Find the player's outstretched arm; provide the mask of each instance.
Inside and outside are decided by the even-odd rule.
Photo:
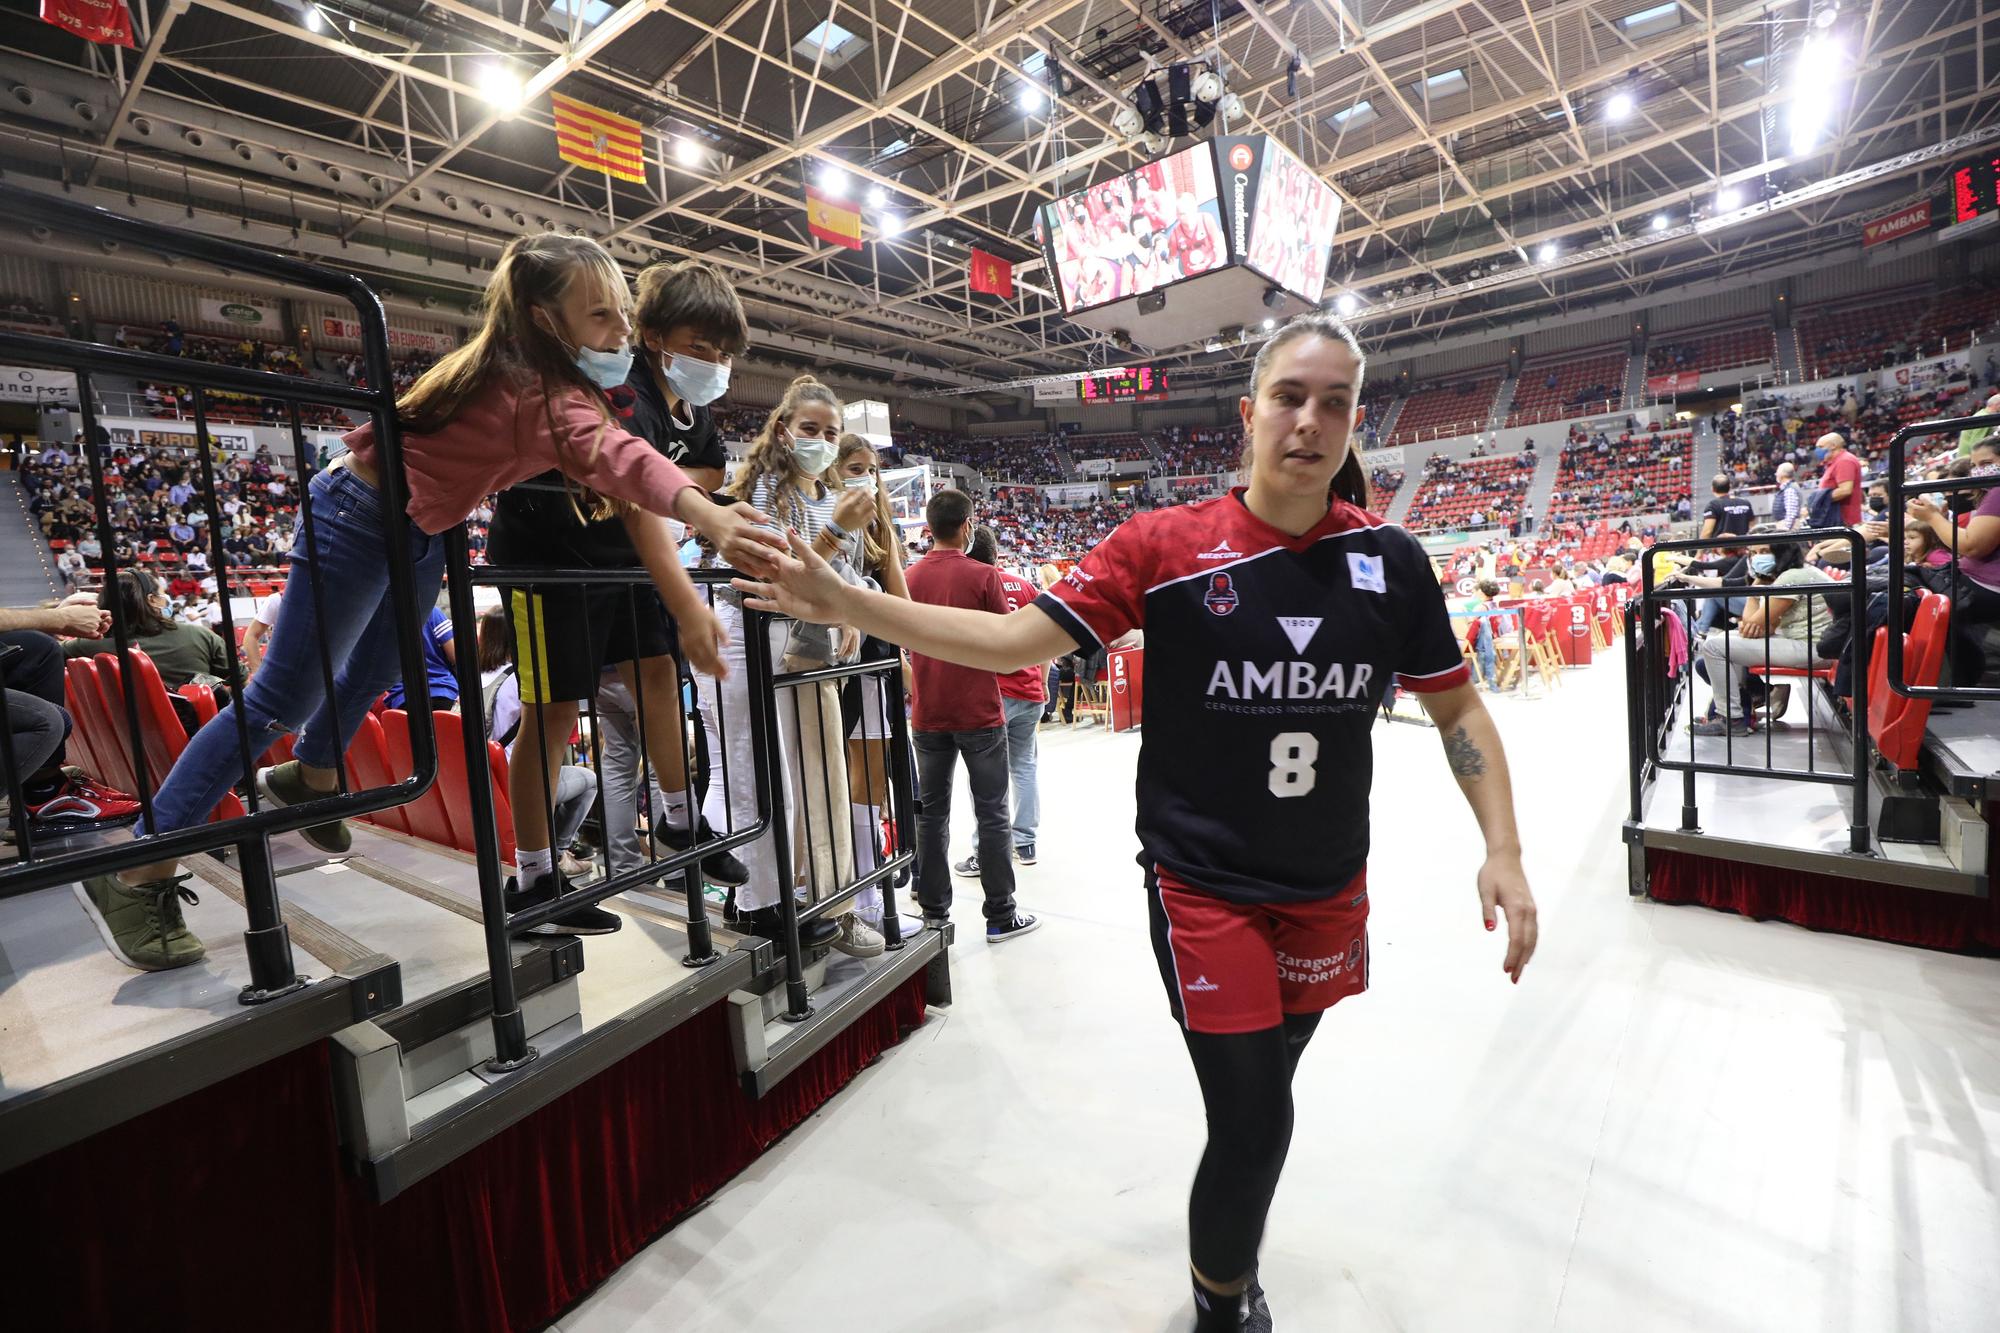
[[[1451,690],[1418,696],[1439,731],[1450,767],[1484,835],[1488,854],[1477,879],[1485,928],[1494,930],[1496,908],[1505,915],[1510,938],[1503,968],[1517,984],[1536,948],[1538,933],[1536,906],[1523,869],[1506,759],[1497,729],[1470,682]]]
[[[734,579],[732,585],[745,595],[747,606],[821,624],[845,624],[924,655],[978,669],[1006,673],[1041,664],[1074,649],[1070,635],[1033,604],[1007,615],[919,603],[846,584],[797,534],[788,533],[792,557],[776,557],[777,572],[766,580]]]

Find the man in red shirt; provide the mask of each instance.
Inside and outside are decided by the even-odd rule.
[[[1014,856],[1020,865],[1036,864],[1036,833],[1039,815],[1038,780],[1038,730],[1047,700],[1046,663],[998,677],[1007,739],[1008,762],[1014,805],[1013,836]],[[992,528],[981,525],[976,528],[967,553],[973,561],[996,568],[1008,614],[1033,602],[1040,591],[1029,580],[997,567],[998,543]],[[979,859],[976,854],[953,867],[954,872],[971,878],[979,876]]]
[[[1002,942],[1036,929],[1038,918],[1018,913],[1014,898],[1013,835],[1008,816],[1008,748],[997,675],[912,653],[914,745],[918,771],[918,895],[927,927],[949,920],[952,890],[948,850],[952,789],[957,758],[964,758],[978,827],[979,874],[985,896],[987,941]],[[967,558],[972,502],[965,493],[947,488],[932,496],[925,515],[935,542],[933,549],[905,572],[912,601],[1006,614],[1009,608],[997,571]]]
[[[1816,450],[1823,458],[1819,490],[1832,490],[1834,499],[1840,506],[1840,524],[1850,526],[1859,525],[1863,500],[1863,469],[1860,459],[1847,449],[1847,439],[1837,432],[1827,432],[1816,441]]]

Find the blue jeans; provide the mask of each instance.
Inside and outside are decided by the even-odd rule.
[[[303,517],[298,525],[280,614],[261,663],[240,699],[224,708],[195,735],[152,800],[153,832],[170,831],[201,823],[244,775],[236,722],[239,709],[246,721],[252,758],[287,731],[299,731],[293,752],[305,765],[334,769],[376,697],[401,678],[398,643],[390,604],[384,518],[379,492],[345,468],[315,475],[308,492],[315,546],[308,552]],[[418,618],[435,599],[443,577],[444,537],[427,535],[399,515],[395,525],[414,562]],[[326,699],[318,642],[323,633],[334,676],[334,700]],[[311,568],[316,562],[324,603],[315,601]]]
[[[1717,625],[1725,608],[1730,615],[1740,617],[1747,608],[1747,598],[1726,598],[1722,599],[1708,599],[1703,601],[1695,616],[1694,629],[1697,634],[1705,633]]]
[[[1475,651],[1486,685],[1491,689],[1499,689],[1496,652],[1494,644],[1493,621],[1489,618],[1480,621],[1475,642]]]
[[[1007,743],[1009,772],[1014,804],[1013,844],[1016,848],[1035,844],[1039,817],[1038,772],[1038,729],[1044,707],[1043,703],[1002,696]]]

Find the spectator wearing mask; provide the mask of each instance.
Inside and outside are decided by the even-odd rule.
[[[1754,729],[1744,701],[1749,666],[1766,662],[1775,667],[1815,668],[1826,664],[1816,646],[1829,621],[1820,597],[1799,595],[1790,597],[1752,597],[1744,608],[1735,630],[1706,637],[1697,651],[1714,691],[1719,715],[1713,720],[1693,724],[1693,733],[1704,736],[1744,736]],[[1755,587],[1798,588],[1830,583],[1823,574],[1804,565],[1802,549],[1793,542],[1776,547],[1753,545],[1746,560]]]
[[[1826,496],[1815,495],[1807,518],[1810,526],[1853,526],[1860,523],[1863,503],[1863,468],[1859,459],[1848,449],[1846,437],[1837,432],[1826,432],[1815,442],[1814,457],[1822,466],[1818,490]]]
[[[1776,470],[1776,488],[1771,516],[1772,520],[1780,530],[1791,531],[1803,525],[1806,517],[1806,506],[1804,492],[1795,479],[1795,465],[1789,461],[1779,464]]]

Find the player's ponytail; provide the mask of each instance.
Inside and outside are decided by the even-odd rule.
[[[1345,460],[1336,473],[1330,485],[1330,497],[1346,501],[1359,508],[1368,509],[1371,505],[1370,488],[1359,449],[1350,444]]]

